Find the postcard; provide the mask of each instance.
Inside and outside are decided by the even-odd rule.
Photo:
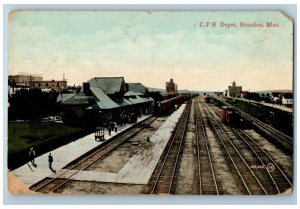
[[[9,56],[8,83],[8,189],[13,194],[49,194],[162,195],[290,195],[293,191],[293,133],[294,129],[293,118],[293,20],[279,11],[43,11],[14,11],[9,14],[8,52]]]

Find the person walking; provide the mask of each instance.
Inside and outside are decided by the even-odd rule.
[[[50,152],[48,158],[49,168],[50,170],[55,173],[56,171],[52,168],[53,158]]]
[[[36,167],[37,167],[37,166],[34,161],[36,153],[35,155],[35,152],[33,148],[31,148],[29,154],[29,159],[33,166]]]

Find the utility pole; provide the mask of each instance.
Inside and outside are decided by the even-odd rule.
[[[32,77],[31,73],[29,76],[29,89],[31,89]]]

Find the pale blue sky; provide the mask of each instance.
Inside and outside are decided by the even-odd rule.
[[[127,82],[140,82],[148,86],[164,88],[166,81],[172,77],[181,89],[200,90],[223,90],[234,80],[248,90],[292,89],[292,72],[293,68],[292,57],[293,47],[292,22],[279,12],[15,12],[10,15],[9,34],[9,74],[16,74],[20,72],[36,73],[43,74],[44,79],[61,79],[64,72],[70,84],[79,84],[95,76],[124,76]],[[197,23],[210,21],[232,23],[246,22],[251,23],[255,22],[262,23],[271,22],[280,24],[280,28],[220,28],[201,28]]]

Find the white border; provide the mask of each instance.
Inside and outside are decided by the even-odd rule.
[[[271,205],[290,204],[295,204],[296,198],[296,187],[295,188],[293,198],[284,198],[280,196],[273,196],[269,197],[263,196],[252,197],[240,196],[206,197],[192,196],[159,197],[145,196],[66,196],[32,196],[22,195],[14,196],[7,193],[6,170],[6,158],[6,151],[0,157],[1,162],[4,162],[1,171],[1,183],[3,190],[3,198],[4,204],[68,204],[114,204],[118,205],[129,204],[177,204],[224,204],[229,205],[234,204],[267,204]],[[15,8],[30,9],[55,10],[113,10],[144,10],[148,9],[165,10],[173,9],[178,10],[282,10],[283,8],[295,10],[295,7],[288,5],[278,5],[270,4],[273,2],[255,0],[246,2],[234,1],[229,1],[222,5],[223,1],[211,1],[205,0],[200,3],[207,3],[210,5],[190,5],[196,3],[196,1],[187,0],[182,2],[175,0],[171,2],[178,5],[164,5],[170,1],[166,0],[156,0],[140,2],[141,1],[126,1],[127,5],[124,5],[124,1],[120,0],[103,1],[101,5],[90,5],[99,2],[95,0],[79,1],[54,0],[50,2],[41,2],[37,0],[26,1],[27,5],[21,0],[3,0],[2,5],[7,4],[17,4],[12,6]],[[3,83],[1,102],[2,108],[0,114],[4,120],[0,127],[0,133],[7,134],[7,127],[5,124],[7,120],[6,113],[7,115],[6,105],[7,93],[5,97],[7,85],[7,66],[3,66],[7,63],[7,40],[2,38],[6,38],[1,32],[1,37],[3,41],[4,48],[0,58],[3,68],[0,79]],[[9,5],[5,5],[5,7],[1,7],[1,24],[5,23],[7,11],[6,10]],[[297,14],[294,18],[295,22],[295,43],[297,44],[296,30],[298,25]],[[298,1],[290,0],[280,2],[280,3],[289,4],[296,4]],[[6,145],[5,140],[0,140],[0,144],[3,150],[6,150]],[[296,64],[296,56],[295,59],[295,80],[298,78]],[[295,116],[298,108],[297,99],[295,99]],[[295,82],[295,89],[298,93],[298,89]],[[74,5],[65,5],[70,2]],[[154,3],[157,5],[149,5],[149,3]],[[55,3],[58,5],[48,4],[50,3]],[[240,5],[229,5],[236,3]],[[247,5],[253,3],[258,5]],[[298,166],[295,165],[295,172]],[[130,4],[140,4],[138,5],[128,5]],[[114,4],[123,4],[121,5],[112,5]],[[296,159],[296,151],[295,153],[295,161]],[[229,208],[233,206],[225,206]],[[295,151],[299,149],[295,148]]]

